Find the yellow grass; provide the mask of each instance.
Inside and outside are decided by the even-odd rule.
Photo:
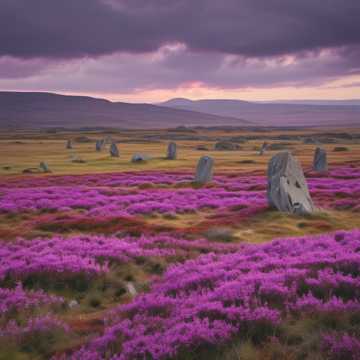
[[[25,168],[38,167],[41,161],[47,162],[53,174],[85,174],[96,173],[155,170],[164,171],[185,171],[194,172],[199,157],[210,154],[215,160],[215,174],[257,171],[261,174],[265,174],[268,160],[279,151],[269,151],[263,156],[258,155],[257,150],[265,140],[271,143],[291,143],[289,148],[300,160],[305,169],[311,167],[315,144],[305,144],[300,140],[266,140],[265,137],[288,134],[302,135],[335,131],[324,129],[312,129],[308,130],[260,132],[236,131],[228,132],[222,131],[198,130],[196,134],[188,134],[215,138],[235,136],[262,135],[263,139],[249,141],[240,145],[242,149],[234,151],[213,151],[214,141],[191,141],[187,140],[175,141],[178,145],[178,160],[165,160],[168,141],[148,142],[144,137],[148,135],[166,135],[166,130],[158,130],[114,132],[111,136],[117,141],[120,152],[120,158],[110,158],[108,147],[100,153],[95,151],[95,140],[107,136],[101,132],[71,132],[65,131],[54,134],[35,131],[0,132],[0,176],[18,176]],[[247,241],[256,242],[267,241],[275,237],[294,236],[360,227],[360,219],[358,214],[348,211],[328,211],[304,218],[282,214],[276,211],[269,210],[261,214],[232,225],[232,229],[235,241]],[[191,231],[209,218],[213,214],[211,210],[205,210],[192,214],[185,214],[170,218],[161,215],[147,216],[142,219],[149,225],[160,225],[175,231]],[[360,141],[338,140],[337,144],[326,144],[322,146],[328,150],[329,167],[346,163],[354,163],[360,166]],[[20,232],[30,237],[40,234],[47,235],[44,231],[28,227],[31,221],[24,218],[1,218],[0,232],[11,237]],[[74,150],[66,150],[66,139],[74,139],[79,136],[87,136],[92,139],[92,143],[73,143]],[[131,163],[131,158],[134,153],[144,153],[152,158],[144,163]],[[350,150],[346,152],[333,152],[335,146],[345,146]],[[360,129],[337,129],[337,132],[360,133]],[[71,163],[72,156],[83,159],[87,163]],[[195,148],[200,144],[207,146],[210,151],[200,151]],[[249,160],[254,163],[242,163]],[[35,174],[31,176],[48,176]]]
[[[138,132],[114,135],[115,139],[119,141],[118,145],[120,152],[120,158],[110,158],[108,148],[100,152],[95,152],[95,143],[74,143],[74,149],[68,151],[65,147],[66,139],[84,135],[88,136],[94,140],[103,137],[103,134],[85,133],[61,133],[57,134],[29,133],[0,133],[0,175],[8,175],[21,174],[24,169],[32,167],[38,167],[41,161],[47,162],[53,174],[74,174],[133,171],[164,170],[179,170],[194,171],[198,158],[204,155],[211,155],[215,160],[215,173],[260,170],[265,171],[269,158],[279,151],[269,151],[263,156],[257,155],[257,150],[264,140],[250,141],[240,145],[242,149],[234,151],[213,151],[214,142],[192,141],[176,141],[178,145],[178,160],[170,161],[165,159],[167,142],[163,140],[155,143],[141,141],[141,137],[149,132]],[[336,144],[326,144],[322,147],[328,150],[328,158],[330,165],[339,164],[349,161],[360,161],[360,143],[346,141]],[[300,141],[275,141],[267,140],[271,143],[291,142],[290,149],[298,157],[305,168],[311,166],[312,158],[315,146],[304,144]],[[245,135],[248,133],[237,131],[226,133],[202,130],[197,135],[217,137]],[[131,163],[131,156],[136,153],[143,153],[149,155],[152,159],[144,163]],[[351,151],[345,152],[333,152],[334,146],[346,146]],[[83,159],[87,163],[71,163],[73,156]],[[207,146],[210,151],[201,151],[194,149],[200,144]],[[135,135],[139,138],[138,143],[127,143],[128,140],[132,140]],[[276,135],[277,132],[262,134],[265,136]],[[153,134],[162,134],[164,131],[152,131]],[[241,163],[247,160],[255,161],[253,163]],[[359,133],[360,129],[350,131]],[[305,134],[310,130],[299,132]]]

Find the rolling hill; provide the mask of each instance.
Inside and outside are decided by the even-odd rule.
[[[158,105],[179,109],[195,111],[213,114],[219,116],[223,116],[241,118],[259,125],[266,126],[360,126],[360,102],[354,101],[349,102],[333,101],[325,101],[318,103],[314,102],[300,103],[302,102],[286,103],[274,102],[270,103],[250,102],[239,100],[226,100],[214,99],[193,101],[188,99],[175,98]]]
[[[248,125],[249,123],[241,119],[227,116],[215,115],[184,109],[175,109],[148,104],[133,104],[121,102],[112,102],[102,99],[80,96],[67,96],[50,93],[8,92],[0,92],[0,128],[28,128],[61,127],[71,128],[90,127],[137,128],[170,128],[180,126],[209,126],[228,125],[239,126]]]

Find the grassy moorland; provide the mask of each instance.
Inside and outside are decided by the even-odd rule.
[[[178,130],[118,131],[18,131],[0,133],[0,359],[111,359],[169,359],[356,359],[360,351],[360,290],[359,281],[360,259],[360,129],[237,130]],[[289,149],[301,162],[318,212],[303,217],[280,213],[268,207],[266,196],[266,169],[269,158],[283,149]],[[193,183],[193,175],[199,156],[210,155],[215,159],[214,180],[202,188]],[[316,143],[327,149],[329,171],[324,174],[314,172],[311,165]],[[118,143],[120,158],[111,158],[107,147],[100,152],[95,152],[95,140],[109,136]],[[214,149],[215,141],[230,139],[239,149],[227,151]],[[177,141],[178,160],[165,159],[168,141]],[[130,163],[133,153],[147,154],[151,159],[140,163]],[[48,163],[51,173],[43,174],[35,170],[41,161]],[[272,147],[261,157],[257,151],[265,140]],[[65,149],[68,138],[73,140],[73,149]]]

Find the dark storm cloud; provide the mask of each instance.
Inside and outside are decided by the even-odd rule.
[[[21,58],[72,58],[102,55],[118,52],[129,52],[138,53],[154,51],[164,44],[178,42],[186,44],[190,51],[213,52],[228,54],[239,54],[251,57],[271,56],[330,47],[349,46],[360,43],[360,0],[354,0],[204,0],[34,0],[0,0],[0,57],[5,55]]]

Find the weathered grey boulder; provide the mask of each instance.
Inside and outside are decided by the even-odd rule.
[[[268,147],[268,143],[266,142],[264,142],[261,147],[259,151],[259,155],[263,155],[265,151],[266,151]]]
[[[199,159],[199,161],[197,165],[195,177],[195,182],[199,184],[204,184],[210,182],[212,179],[213,173],[213,169],[214,161],[211,157],[207,156],[204,156]]]
[[[222,150],[231,151],[236,150],[240,148],[238,144],[235,144],[231,142],[227,141],[220,141],[216,143],[215,144],[214,149],[217,150]]]
[[[46,173],[47,173],[51,172],[49,168],[47,163],[45,162],[40,162],[40,165],[39,166],[42,171]]]
[[[328,169],[327,158],[327,154],[325,149],[318,147],[317,147],[314,154],[313,165],[313,169],[316,171],[322,172],[326,172]]]
[[[119,151],[117,145],[114,143],[112,143],[109,150],[110,151],[110,155],[113,157],[119,157]]]
[[[267,193],[269,204],[280,211],[297,214],[303,214],[312,213],[315,209],[313,202],[309,193],[308,187],[301,166],[297,160],[292,156],[290,152],[281,152],[274,156],[270,161],[268,167],[268,186]]]
[[[142,154],[134,154],[131,160],[131,162],[135,163],[138,162],[143,162],[148,160],[150,158],[146,155]]]
[[[171,160],[175,160],[177,156],[177,144],[175,142],[171,142],[168,144],[167,153],[167,159]]]
[[[72,141],[71,139],[68,139],[66,145],[66,149],[72,149],[73,148]]]
[[[103,139],[99,139],[101,140],[97,140],[95,145],[96,147],[96,151],[101,152],[105,145],[105,140]]]

